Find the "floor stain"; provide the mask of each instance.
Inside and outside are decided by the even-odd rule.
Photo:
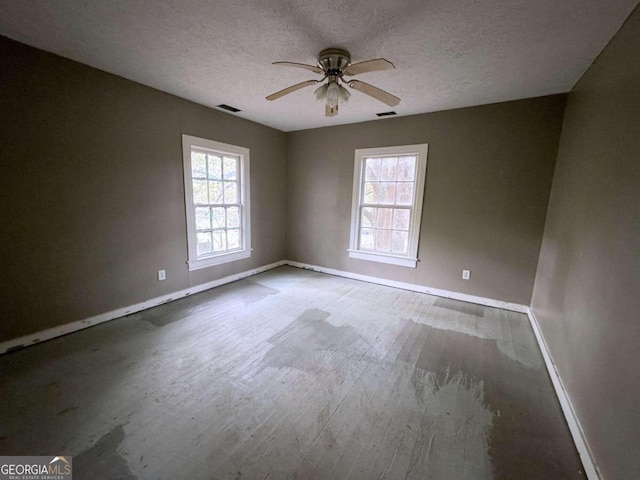
[[[462,313],[479,317],[484,317],[485,307],[480,305],[469,303],[464,302],[456,300],[444,298],[439,298],[434,301],[434,306],[444,308]]]
[[[484,383],[460,371],[451,376],[439,379],[428,377],[437,384],[428,390],[432,392],[424,399],[425,413],[421,419],[418,437],[411,451],[409,472],[406,478],[429,478],[438,479],[469,478],[468,465],[477,465],[472,478],[476,480],[488,480],[493,479],[489,443],[493,420],[493,412],[484,400]]]
[[[406,323],[403,329],[410,333],[405,341],[412,346],[401,360],[414,365],[411,380],[417,401],[425,410],[419,430],[421,436],[416,443],[411,455],[412,474],[408,478],[461,478],[467,478],[471,468],[471,478],[517,479],[563,478],[566,473],[565,467],[553,462],[545,453],[546,447],[562,452],[563,458],[573,458],[576,472],[580,467],[574,447],[563,435],[565,424],[559,406],[547,401],[537,401],[531,393],[543,388],[549,381],[544,371],[529,368],[505,353],[498,340],[479,337],[451,330],[444,331],[437,328],[403,319]],[[473,451],[458,451],[457,447],[474,445]],[[457,437],[462,433],[475,439],[470,441]],[[539,450],[530,448],[540,438]],[[524,456],[519,447],[528,448],[528,453]],[[483,363],[496,366],[492,368],[481,367]],[[465,458],[465,465],[455,460]],[[474,361],[482,357],[484,362]],[[512,412],[519,412],[517,418]]]
[[[341,365],[336,365],[334,355],[337,351],[340,355],[352,356],[365,347],[364,341],[354,328],[350,326],[335,326],[327,321],[331,313],[315,308],[306,310],[285,328],[266,340],[274,346],[265,354],[256,374],[268,367],[280,368],[287,367],[307,371],[314,374],[336,375],[335,381],[340,382],[342,378],[341,373]]]
[[[246,305],[257,302],[270,295],[279,294],[279,290],[251,281],[245,281],[246,284],[240,289],[237,292],[242,302]]]
[[[251,280],[244,279],[217,288],[182,298],[136,314],[141,319],[157,327],[163,327],[181,320],[198,313],[215,307],[215,303],[233,299],[246,306],[259,301],[268,296],[278,294],[279,290],[266,286]]]
[[[108,433],[104,435],[90,448],[80,454],[73,457],[73,461],[74,477],[81,478],[108,478],[112,480],[136,480],[139,478],[132,473],[126,461],[118,452],[118,448],[125,436],[123,428],[123,425],[118,425]]]
[[[469,304],[449,299],[440,298],[434,302],[434,306],[444,308],[462,313],[466,318],[452,322],[450,318],[442,319],[437,316],[427,315],[420,318],[407,319],[403,317],[403,321],[408,320],[444,331],[450,331],[484,339],[495,340],[498,348],[502,353],[526,367],[534,369],[544,368],[543,358],[537,348],[520,348],[515,350],[509,338],[504,338],[494,319],[490,318],[490,314],[485,315],[487,309],[480,305]],[[469,321],[486,316],[486,320]],[[522,322],[528,322],[523,314]]]

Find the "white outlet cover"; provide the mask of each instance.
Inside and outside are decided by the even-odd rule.
[[[466,280],[470,279],[470,270],[463,270],[462,273],[462,278]]]
[[[165,270],[159,270],[158,273],[158,280],[161,281],[165,280],[166,278],[166,274]]]

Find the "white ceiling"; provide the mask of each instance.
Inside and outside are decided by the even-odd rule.
[[[400,116],[565,92],[569,91],[634,9],[638,0],[274,0],[28,0],[0,0],[0,34],[207,106],[225,103],[243,110],[236,115],[285,131],[372,120],[376,113],[392,109],[354,90],[348,105],[341,105],[338,117],[326,118],[323,107],[315,98],[311,86],[270,103],[265,96],[290,85],[316,77],[309,71],[270,65],[275,61],[293,61],[314,64],[320,49],[337,46],[351,51],[353,63],[382,56],[395,64],[397,70],[362,74],[357,78],[389,91],[403,99],[394,109]]]

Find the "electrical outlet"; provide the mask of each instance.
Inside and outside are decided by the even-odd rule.
[[[462,273],[462,279],[467,280],[471,279],[470,278],[470,270],[463,270]]]
[[[159,270],[158,273],[158,280],[160,281],[164,281],[166,278],[166,271],[164,270]]]

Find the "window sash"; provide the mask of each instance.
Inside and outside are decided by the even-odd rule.
[[[237,203],[235,204],[194,204],[194,216],[196,213],[196,208],[220,208],[231,207],[238,208],[238,226],[230,227],[226,225],[223,227],[217,227],[213,226],[213,221],[210,216],[210,223],[211,227],[207,228],[195,228],[196,235],[199,233],[203,233],[224,232],[228,246],[228,231],[238,231],[239,239],[239,243],[238,247],[231,248],[227,247],[226,249],[214,251],[213,248],[211,253],[197,254],[197,244],[196,247],[196,259],[204,259],[230,252],[235,252],[243,250],[243,224],[242,219],[243,213],[242,204]],[[227,215],[225,211],[225,224],[228,224]]]
[[[360,205],[357,229],[358,231],[357,245],[358,249],[366,252],[405,256],[409,254],[409,240],[411,237],[412,225],[410,220],[413,212],[413,206],[399,206],[384,204],[378,204],[368,203]],[[363,210],[366,208],[387,209],[392,210],[391,219],[391,225],[387,228],[378,225],[366,226],[362,226]],[[367,248],[362,245],[362,230],[372,230],[376,232],[381,231],[386,231],[390,232],[391,242],[389,250],[377,249],[377,237],[375,237],[373,249]],[[408,212],[408,225],[406,229],[402,228],[396,228],[394,224],[394,212],[397,210],[403,210]],[[400,232],[407,235],[406,247],[400,251],[394,251],[393,246],[393,232]]]

